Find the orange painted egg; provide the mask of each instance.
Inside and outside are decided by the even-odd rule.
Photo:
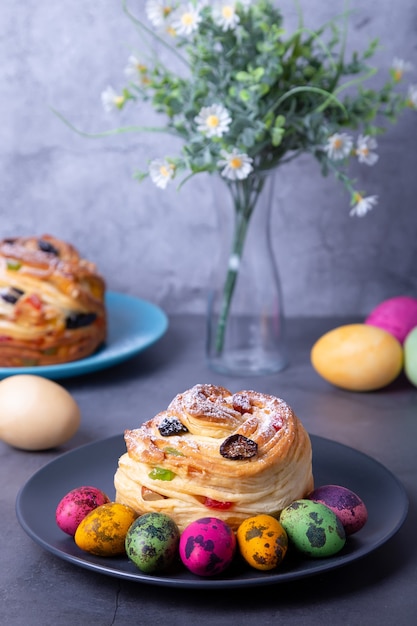
[[[370,391],[384,387],[394,381],[401,372],[404,360],[403,349],[400,343],[393,335],[382,329],[368,324],[349,324],[331,330],[318,339],[311,350],[311,362],[316,372],[331,384],[352,391]]]
[[[240,552],[243,557],[253,568],[266,571],[276,568],[283,560],[286,554],[288,546],[288,540],[286,531],[277,519],[267,514],[258,514],[243,521],[237,531],[237,540]]]
[[[102,505],[93,510],[81,521],[76,530],[74,538],[75,542],[79,548],[87,552],[100,556],[113,556],[120,555],[125,553],[125,541],[128,530],[138,516],[134,509],[126,505],[114,502],[110,502]]]

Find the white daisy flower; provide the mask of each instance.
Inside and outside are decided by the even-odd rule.
[[[340,160],[348,156],[351,152],[353,145],[353,140],[351,136],[346,133],[336,133],[328,138],[327,143],[324,149],[327,153],[330,159],[336,160]]]
[[[165,159],[154,159],[149,165],[149,174],[151,179],[158,188],[165,189],[168,184],[172,179],[175,173],[175,166],[171,163],[170,163]]]
[[[240,21],[240,19],[236,12],[236,2],[221,2],[214,6],[213,11],[213,19],[215,23],[225,31],[230,30],[234,30]]]
[[[413,69],[413,65],[411,63],[399,58],[394,58],[391,67],[391,71],[393,78],[396,82],[400,81],[405,73],[410,71]]]
[[[357,191],[354,195],[354,201],[355,203],[350,212],[350,216],[354,216],[363,217],[376,205],[378,201],[378,197],[374,195],[373,196],[363,197]]]
[[[208,137],[220,137],[227,133],[231,124],[232,119],[227,109],[223,105],[216,104],[202,108],[194,120],[197,125],[197,130]]]
[[[357,142],[357,146],[355,151],[358,158],[359,163],[364,163],[371,166],[375,164],[379,157],[376,153],[371,151],[377,149],[377,142],[375,138],[370,136],[365,136],[359,135]]]
[[[188,36],[197,30],[202,18],[199,11],[199,8],[194,6],[191,2],[185,7],[180,9],[176,12],[172,22],[172,28],[177,35]]]
[[[128,62],[124,70],[124,73],[127,78],[133,82],[139,82],[142,86],[150,81],[147,75],[147,69],[146,65],[142,64],[136,56],[131,55],[128,60]]]
[[[109,85],[101,94],[101,100],[103,107],[106,112],[110,112],[116,109],[121,109],[125,101],[125,97],[119,94]]]
[[[163,26],[167,18],[173,10],[173,1],[153,0],[147,0],[145,7],[146,14],[148,19],[154,27],[159,28]]]
[[[410,85],[408,89],[408,102],[410,106],[417,109],[417,86],[416,84],[414,85]]]
[[[231,180],[242,180],[248,177],[248,175],[253,171],[253,159],[246,154],[238,151],[240,150],[234,148],[231,153],[224,150],[222,150],[220,155],[224,157],[217,162],[218,167],[223,168],[221,172],[222,176]]]

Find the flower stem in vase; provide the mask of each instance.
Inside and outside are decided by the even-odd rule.
[[[253,211],[256,206],[256,202],[263,187],[264,181],[263,176],[254,175],[242,181],[229,182],[228,187],[232,195],[235,212],[235,218],[236,226],[234,234],[226,279],[224,286],[222,304],[217,325],[215,345],[217,354],[221,355],[223,348],[225,335],[230,308],[238,275],[249,223]]]

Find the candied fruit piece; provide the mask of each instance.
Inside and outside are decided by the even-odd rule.
[[[232,396],[233,409],[237,411],[242,414],[247,413],[252,413],[252,408],[248,394],[237,393]]]

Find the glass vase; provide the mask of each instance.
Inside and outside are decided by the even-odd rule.
[[[215,189],[215,201],[218,212],[218,258],[215,264],[208,300],[206,347],[206,354],[209,367],[223,374],[245,376],[273,374],[283,369],[287,363],[285,343],[284,318],[280,279],[271,241],[271,218],[274,201],[273,191],[274,174],[253,173],[244,180],[229,181],[217,176],[213,182]]]

